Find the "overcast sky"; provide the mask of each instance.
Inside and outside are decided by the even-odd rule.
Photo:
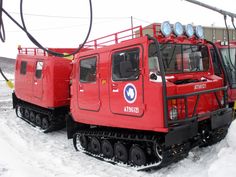
[[[192,23],[195,25],[212,26],[224,26],[223,16],[217,13],[195,5],[182,0],[145,0],[141,1],[133,0],[93,0],[93,7],[94,21],[90,39],[92,39],[130,28],[131,24],[130,17],[133,16],[134,22],[134,26],[140,25],[145,26],[151,23],[156,22],[170,21],[172,23],[178,21],[184,24]],[[43,46],[48,47],[77,47],[83,40],[87,32],[89,19],[89,0],[24,0],[24,7],[25,21],[28,29]],[[0,43],[0,56],[15,58],[17,54],[17,46],[20,45],[23,47],[35,47],[22,31],[15,25],[3,14],[3,18],[6,32],[6,43]],[[231,12],[236,13],[235,0],[198,0],[200,1]],[[8,0],[4,2],[3,7],[15,18],[20,22],[19,7],[19,0]],[[229,18],[227,23],[232,26]]]

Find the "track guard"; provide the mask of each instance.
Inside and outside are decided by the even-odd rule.
[[[233,117],[232,119],[233,115],[232,110],[231,108],[226,108],[228,109],[218,111],[211,115],[211,129],[214,129],[222,127],[229,125],[230,125],[231,121],[232,123]]]
[[[181,144],[185,141],[197,135],[198,131],[198,123],[195,119],[193,122],[189,122],[189,123],[184,125],[172,128],[170,130],[168,134],[166,134],[165,139],[165,145],[168,146],[175,144]]]
[[[73,138],[74,133],[76,132],[76,125],[74,121],[71,116],[72,115],[67,114],[66,117],[66,122],[67,136],[68,140],[69,139]]]

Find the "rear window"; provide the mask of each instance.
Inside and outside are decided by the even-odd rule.
[[[40,79],[42,76],[43,62],[42,61],[38,61],[36,65],[35,77],[38,79]]]
[[[88,83],[95,82],[96,82],[96,76],[97,70],[96,72],[97,61],[96,57],[92,57],[90,58],[81,60],[80,63],[80,82]]]
[[[20,74],[25,75],[27,70],[27,62],[25,61],[21,61],[20,72]]]

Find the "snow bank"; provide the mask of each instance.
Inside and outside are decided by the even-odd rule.
[[[223,177],[221,176],[230,177],[235,177],[236,175],[236,121],[233,121],[229,129],[228,135],[227,135],[226,139],[228,146],[223,148],[219,151],[217,155],[217,159],[212,164],[209,169],[208,173],[209,177]]]
[[[14,74],[10,73],[4,73],[6,77],[10,80],[14,80]],[[0,74],[0,81],[6,81],[4,79]]]
[[[228,135],[227,135],[226,139],[229,145],[229,147],[233,148],[236,152],[236,130],[235,132],[236,128],[236,121],[233,121],[229,129]]]

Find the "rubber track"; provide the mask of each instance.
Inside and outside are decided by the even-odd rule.
[[[40,114],[45,115],[47,116],[50,123],[50,125],[48,129],[44,130],[41,130],[45,133],[46,133],[58,130],[64,127],[65,122],[61,121],[60,121],[54,117],[53,113],[52,112],[52,111],[46,109],[40,108],[31,104],[25,103],[25,102],[23,103],[17,103],[17,106],[19,106],[25,109],[28,109],[29,111],[33,111]],[[36,124],[30,121],[24,117],[21,117],[17,114],[17,116],[31,125],[35,127],[39,127]],[[17,112],[17,108],[16,111]]]
[[[154,143],[156,143],[157,137],[158,139],[157,135],[145,134],[147,135],[140,135],[132,133],[128,133],[112,132],[100,130],[93,130],[89,129],[91,130],[80,130],[74,135],[73,142],[76,149],[78,150],[76,146],[76,136],[79,135],[84,135],[90,137],[96,137],[100,139],[102,138],[107,139],[117,140],[122,140],[128,142],[132,144],[138,144],[142,143],[144,144],[151,143],[154,147]],[[173,148],[164,148],[163,154],[163,158],[161,162],[161,163],[157,161],[158,159],[156,158],[156,161],[152,161],[147,163],[147,165],[139,167],[135,167],[128,163],[127,167],[128,166],[134,168],[139,171],[147,171],[153,169],[159,169],[167,166],[174,162],[177,162],[186,157],[187,157],[190,147],[189,143],[187,143],[180,146]],[[104,159],[102,155],[98,155],[92,154],[92,153],[85,150],[81,151],[84,152],[89,155],[101,160],[108,162],[114,165],[115,164],[119,164],[119,163],[111,159]],[[152,156],[154,156],[154,152],[152,149]]]

